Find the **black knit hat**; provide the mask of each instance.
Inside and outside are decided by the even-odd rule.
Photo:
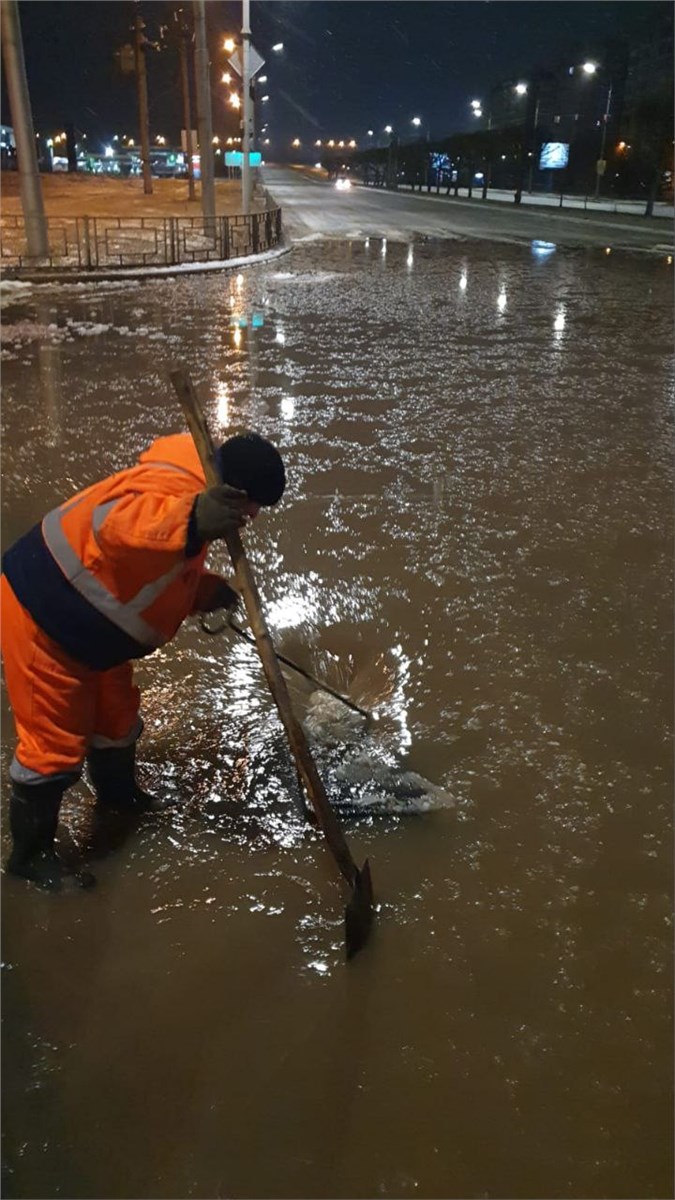
[[[216,464],[222,481],[246,492],[250,500],[263,506],[273,506],[279,501],[284,492],[286,480],[283,462],[277,449],[268,441],[254,432],[249,431],[230,438],[216,451]]]

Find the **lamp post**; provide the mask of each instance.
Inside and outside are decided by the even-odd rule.
[[[521,140],[519,169],[518,172],[518,180],[514,194],[514,202],[517,204],[521,203],[522,196],[526,149],[526,143],[529,144],[529,139],[527,135],[527,117],[528,113],[527,108],[523,117],[523,132]],[[513,89],[515,96],[522,97],[528,96],[529,90],[528,84],[524,82],[518,82]],[[538,103],[535,118],[535,126],[538,114]]]
[[[603,118],[600,151],[600,157],[596,165],[596,175],[595,200],[599,200],[600,180],[606,167],[605,153],[608,123],[610,115],[613,89],[613,82],[610,80],[608,87],[606,106]]]
[[[605,156],[608,123],[610,117],[613,92],[613,81],[610,77],[607,81],[607,94],[605,110],[603,114],[599,155],[596,165],[594,199],[599,200],[601,178],[604,174],[606,165]],[[589,60],[580,65],[580,70],[588,77],[592,77],[602,70],[601,64]],[[570,74],[575,69],[571,67]]]
[[[397,141],[393,126],[389,125],[385,126],[384,132],[389,135],[389,141],[387,163],[387,186],[392,189],[396,189],[397,179],[397,162],[396,147]]]

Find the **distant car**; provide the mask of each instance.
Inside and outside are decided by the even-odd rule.
[[[352,185],[352,181],[347,177],[343,176],[339,176],[336,181],[335,186],[336,190],[347,190],[351,189]]]
[[[161,158],[151,157],[150,162],[152,175],[160,178],[164,177],[173,178],[177,176],[180,169],[179,165],[175,160],[171,162]]]

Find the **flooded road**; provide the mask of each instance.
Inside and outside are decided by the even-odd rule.
[[[180,361],[198,382],[216,438],[252,426],[280,446],[290,483],[280,509],[260,516],[246,540],[278,647],[378,717],[366,732],[322,709],[308,684],[287,677],[358,863],[368,854],[380,909],[372,944],[347,966],[343,963],[341,891],[324,845],[299,819],[295,775],[254,651],[230,635],[210,637],[188,621],[173,643],[138,666],[146,728],[140,751],[143,782],[173,789],[180,805],[131,827],[98,827],[85,781],[66,796],[63,841],[91,854],[100,883],[94,893],[46,897],[15,879],[3,878],[4,1195],[16,1197],[664,1197],[672,1191],[671,479],[672,267],[663,259],[558,247],[370,240],[301,246],[274,263],[232,275],[33,291],[5,312],[3,364],[4,545],[74,490],[128,464],[152,437],[183,428],[167,372]],[[411,770],[440,789],[406,805],[394,779]],[[3,779],[14,750],[4,701]]]

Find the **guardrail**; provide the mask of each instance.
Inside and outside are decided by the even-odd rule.
[[[28,255],[23,217],[17,214],[0,215],[0,268],[42,274],[65,270],[90,271],[214,262],[256,254],[276,246],[282,237],[281,208],[270,208],[264,211],[247,215],[167,217],[50,217],[47,221],[49,256],[38,258]]]
[[[589,196],[572,193],[558,193],[530,192],[523,190],[521,196],[521,205],[583,210],[589,212],[606,212],[616,214],[647,216],[672,220],[675,214],[673,205],[663,201],[655,201],[651,215],[646,213],[647,197],[636,200]],[[449,198],[486,199],[514,204],[515,185],[509,189],[489,187],[483,196],[483,183],[473,183],[470,189],[466,183],[449,182],[425,184],[397,181],[394,189],[383,179],[364,178],[361,182],[364,186],[387,190],[407,191],[424,196],[428,195]]]

